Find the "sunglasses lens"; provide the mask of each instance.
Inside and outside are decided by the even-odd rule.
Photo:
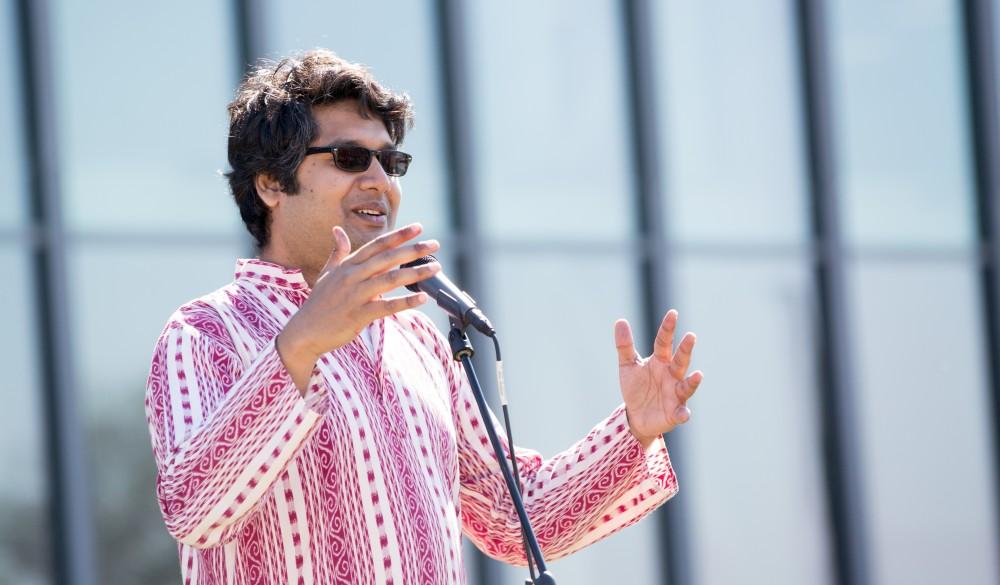
[[[338,167],[349,172],[363,172],[369,167],[371,160],[371,151],[361,147],[338,147],[335,153],[335,161]]]
[[[398,151],[381,151],[379,159],[386,173],[392,176],[404,176],[413,157],[405,153]]]

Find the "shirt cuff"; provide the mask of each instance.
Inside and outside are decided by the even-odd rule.
[[[324,415],[328,407],[326,398],[328,387],[320,367],[322,363],[329,363],[329,358],[325,353],[315,363],[309,378],[305,392],[301,392],[295,384],[277,349],[275,340],[272,340],[269,345],[262,353],[273,350],[281,370],[281,375],[304,402],[306,407],[311,411],[317,414]]]
[[[310,377],[306,391],[303,396],[306,405],[310,410],[322,415],[325,414],[328,407],[327,394],[328,386],[320,368],[320,362],[328,363],[328,359],[325,355],[320,357],[313,369]]]
[[[678,483],[663,436],[654,439],[646,449],[630,431],[624,404],[614,411],[609,420],[609,427],[622,430],[627,437],[623,437],[623,447],[627,449],[626,461],[633,462],[637,467],[638,474],[636,478],[638,482],[657,492],[665,492],[671,496],[678,491]]]

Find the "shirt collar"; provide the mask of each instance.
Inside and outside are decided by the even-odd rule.
[[[243,279],[278,287],[296,290],[309,290],[308,286],[300,269],[291,269],[272,263],[253,258],[237,260],[235,272],[235,280]]]

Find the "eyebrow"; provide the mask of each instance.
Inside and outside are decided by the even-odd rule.
[[[336,139],[331,142],[322,146],[340,147],[355,146],[359,146],[364,148],[368,148],[366,145],[356,140],[336,140]],[[381,143],[383,144],[374,150],[395,150],[395,145],[390,142]]]

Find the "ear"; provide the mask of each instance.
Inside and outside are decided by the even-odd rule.
[[[258,195],[267,207],[272,209],[276,207],[285,195],[280,183],[269,174],[262,173],[255,176],[255,185]]]

